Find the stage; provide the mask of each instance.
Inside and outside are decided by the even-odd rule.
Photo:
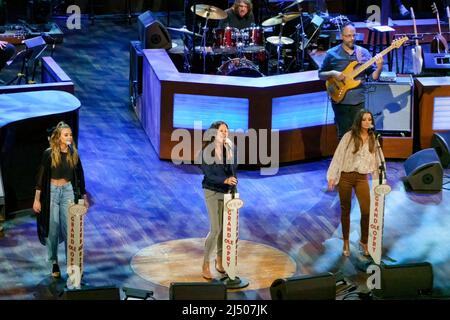
[[[76,97],[80,100],[78,146],[86,175],[86,187],[93,203],[85,219],[84,285],[95,286],[115,285],[153,291],[156,300],[169,299],[169,283],[175,281],[206,281],[201,278],[202,243],[208,232],[208,219],[201,186],[202,174],[196,165],[177,165],[167,160],[161,160],[134,109],[129,104],[128,84],[129,68],[129,42],[137,39],[137,24],[129,26],[109,21],[99,21],[94,25],[85,24],[81,30],[65,34],[64,45],[56,48],[54,58],[75,84]],[[238,170],[239,192],[245,204],[240,213],[240,260],[237,271],[251,281],[248,289],[228,291],[229,300],[270,300],[270,283],[279,278],[328,272],[340,274],[359,292],[368,292],[366,281],[369,275],[363,271],[368,262],[359,252],[359,207],[354,201],[351,213],[351,257],[342,256],[342,246],[339,201],[337,192],[326,192],[326,173],[330,160],[327,154],[322,157],[283,164],[275,176],[261,176],[259,170]],[[437,193],[422,193],[406,190],[403,182],[405,175],[404,160],[388,160],[387,175],[392,191],[386,198],[383,261],[387,264],[430,262],[433,267],[435,297],[449,298],[450,294],[450,216],[447,212],[450,202],[448,184]],[[66,274],[61,263],[63,278],[55,282],[50,276],[51,267],[45,262],[46,248],[39,243],[36,232],[36,218],[29,209],[14,213],[4,224],[5,235],[0,241],[0,299],[60,299],[65,284]],[[450,171],[446,168],[444,182],[448,183]],[[64,251],[60,245],[59,257],[63,261]],[[346,292],[340,292],[336,299],[343,299]]]

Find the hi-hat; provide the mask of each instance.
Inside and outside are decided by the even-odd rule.
[[[191,11],[194,12],[194,6],[195,8],[195,14],[196,14],[204,18],[212,19],[217,20],[225,19],[227,17],[227,13],[221,9],[217,7],[209,5],[199,4],[198,5],[192,6],[191,7]]]
[[[276,45],[278,45],[280,42],[279,36],[270,36],[272,37],[268,37],[267,40],[270,43]],[[288,37],[281,37],[281,45],[288,45],[293,43],[294,41],[294,40]]]
[[[181,28],[166,27],[166,29],[176,32],[185,34],[190,35],[194,35],[198,37],[201,37],[201,35],[193,32],[189,30],[184,26]]]
[[[279,13],[277,16],[270,18],[266,20],[262,23],[262,26],[268,27],[269,26],[274,26],[283,23],[285,23],[300,16],[300,12],[290,12],[292,13],[288,13],[282,14],[284,13]]]

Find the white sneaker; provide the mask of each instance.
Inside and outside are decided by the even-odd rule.
[[[410,15],[410,13],[408,9],[405,9],[407,8],[403,5],[402,4],[399,8],[399,11],[402,16],[405,17],[409,15]]]

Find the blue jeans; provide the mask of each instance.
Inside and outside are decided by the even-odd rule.
[[[67,262],[67,221],[69,204],[74,202],[74,194],[72,185],[70,182],[62,186],[51,185],[50,210],[49,232],[46,240],[46,244],[48,253],[48,261],[52,264],[58,263],[58,246],[61,238],[63,239],[65,247],[66,259]]]

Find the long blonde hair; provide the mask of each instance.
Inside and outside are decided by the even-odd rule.
[[[50,138],[51,158],[51,167],[57,167],[61,162],[61,158],[60,151],[61,153],[60,145],[60,141],[61,133],[63,129],[71,129],[69,125],[62,121],[57,124],[57,125],[52,134]],[[77,149],[74,141],[72,141],[72,145],[73,153],[68,152],[67,156],[67,160],[70,167],[73,168],[77,165],[79,158]]]

